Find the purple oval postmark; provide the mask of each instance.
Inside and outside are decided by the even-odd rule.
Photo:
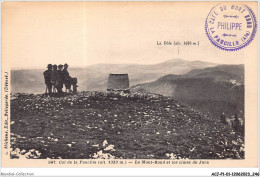
[[[256,18],[252,10],[248,6],[234,3],[228,3],[226,4],[220,4],[213,7],[207,17],[205,25],[206,34],[213,45],[223,50],[230,51],[235,51],[241,49],[249,44],[254,38],[256,31],[257,27]]]

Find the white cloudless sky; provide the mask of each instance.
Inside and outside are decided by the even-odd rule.
[[[9,60],[12,68],[23,67],[46,67],[47,63],[58,64],[62,64],[67,63],[71,66],[87,66],[100,63],[124,63],[153,64],[176,58],[180,58],[188,60],[199,60],[218,63],[231,64],[242,64],[247,57],[248,47],[238,51],[233,52],[229,52],[221,50],[212,45],[206,35],[204,27],[206,18],[210,10],[218,2],[212,2],[201,4],[197,4],[186,2],[179,3],[177,2],[6,2],[2,4],[2,49],[4,60]],[[175,46],[158,46],[156,41],[180,41],[182,44],[179,48]],[[188,41],[199,42],[199,46],[183,46],[184,41]]]

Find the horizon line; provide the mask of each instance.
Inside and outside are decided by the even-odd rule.
[[[69,65],[70,68],[85,68],[98,65],[143,65],[148,66],[160,64],[171,61],[172,60],[180,60],[192,62],[196,62],[196,61],[215,64],[218,65],[244,65],[243,63],[231,64],[232,63],[227,64],[221,63],[210,62],[201,60],[187,60],[180,58],[173,58],[175,59],[165,60],[165,61],[153,64],[146,64],[130,63],[101,63],[93,64],[84,66],[80,65],[82,66],[71,66]],[[36,69],[34,70],[39,69],[45,69],[48,67],[44,66],[46,67],[34,66],[30,66],[32,67],[10,67],[10,70],[21,70]]]

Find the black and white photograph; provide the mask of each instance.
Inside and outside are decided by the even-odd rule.
[[[238,3],[224,2],[220,4],[213,2],[5,2],[2,6],[2,95],[2,112],[3,118],[2,123],[8,131],[2,134],[2,149],[6,152],[7,166],[31,165],[44,164],[41,166],[61,165],[62,160],[74,160],[74,167],[81,166],[91,163],[95,166],[123,165],[169,167],[174,164],[182,165],[227,166],[257,166],[257,159],[252,154],[257,153],[257,70],[257,44],[258,40],[256,31],[257,3],[252,2]]]
[[[196,61],[189,61],[182,59],[174,59],[154,65],[141,65],[99,64],[83,68],[70,68],[68,64],[58,64],[58,71],[56,64],[48,64],[46,70],[40,69],[11,70],[12,83],[11,108],[11,158],[58,158],[73,159],[98,158],[105,159],[109,158],[138,159],[231,159],[244,159],[244,65],[226,65]],[[33,92],[36,90],[42,91],[42,93]]]

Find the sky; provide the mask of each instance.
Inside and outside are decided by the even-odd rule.
[[[222,51],[211,44],[205,32],[205,21],[208,14],[217,2],[205,2],[201,3],[183,2],[74,2],[4,2],[2,5],[2,57],[9,62],[12,68],[23,68],[46,67],[47,63],[58,64],[62,64],[67,63],[71,66],[87,66],[102,63],[124,63],[147,64],[154,64],[177,58],[181,58],[187,60],[198,60],[217,63],[230,64],[239,64],[249,57],[250,47],[246,47],[241,50],[233,52]],[[180,47],[169,45],[157,45],[157,41],[161,42],[166,41],[180,41],[182,45]],[[183,41],[188,41],[199,42],[199,46],[184,46]],[[251,45],[258,46],[255,40]]]

